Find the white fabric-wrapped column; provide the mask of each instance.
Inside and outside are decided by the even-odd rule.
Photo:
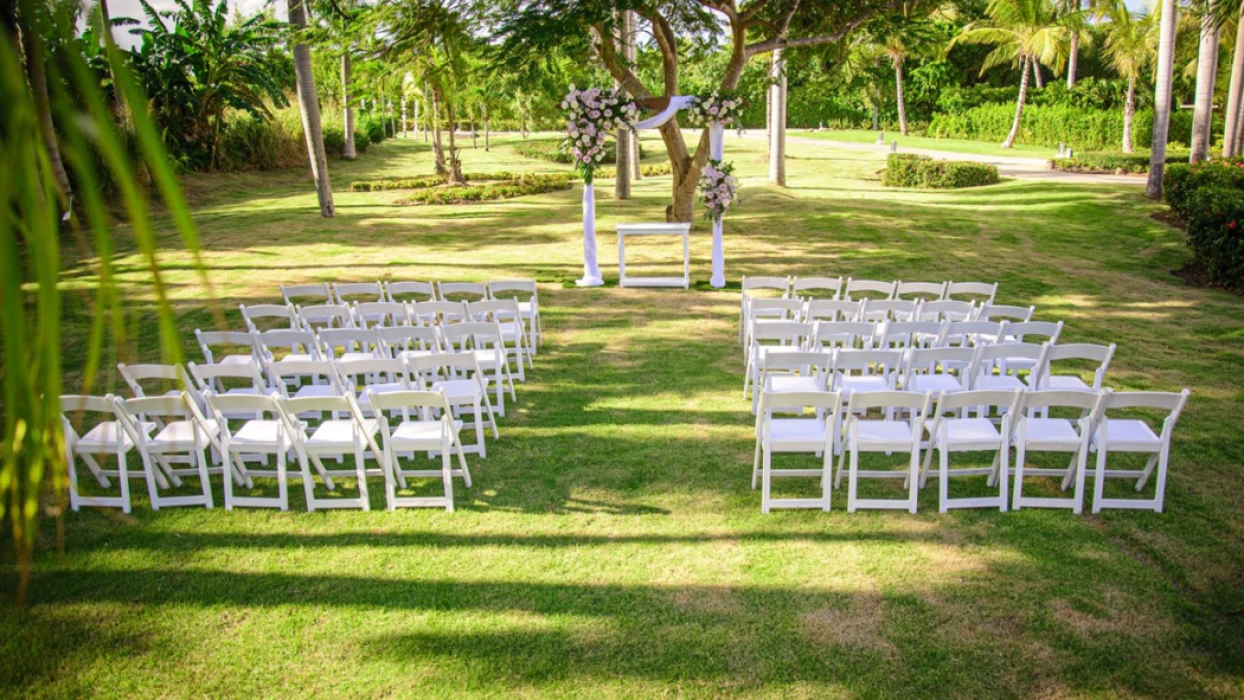
[[[725,286],[723,238],[723,223],[721,217],[713,220],[712,261],[712,276],[710,282],[714,288],[721,288]],[[715,122],[710,129],[710,158],[720,161],[724,158],[724,125]]]
[[[594,184],[585,184],[582,203],[583,225],[584,276],[576,281],[576,285],[582,287],[591,287],[602,286],[604,282],[597,261],[597,247],[595,225],[595,215]]]

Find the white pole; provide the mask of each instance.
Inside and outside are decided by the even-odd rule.
[[[712,262],[712,276],[710,282],[714,288],[723,288],[726,283],[724,269],[724,255],[722,235],[722,221],[719,217],[713,221]],[[714,123],[710,129],[710,157],[715,160],[720,161],[724,158],[724,145],[723,140],[724,126],[719,123]]]
[[[604,282],[597,261],[597,247],[595,231],[595,213],[594,190],[593,184],[585,184],[582,203],[583,225],[584,274],[582,278],[576,281],[576,285],[582,287],[593,287],[602,286]]]

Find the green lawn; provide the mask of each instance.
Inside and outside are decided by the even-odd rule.
[[[804,144],[791,149],[788,189],[765,184],[762,141],[726,144],[743,182],[742,200],[725,225],[730,291],[709,291],[709,236],[701,223],[693,241],[695,291],[579,289],[563,286],[581,272],[580,189],[465,207],[393,207],[401,192],[350,193],[349,180],[429,173],[429,153],[422,143],[385,143],[354,164],[332,163],[338,216],[321,220],[304,172],[198,177],[188,183],[217,299],[208,300],[183,252],[164,257],[190,359],[199,357],[190,331],[211,325],[210,302],[239,328],[237,305],[279,300],[277,284],[325,280],[538,278],[548,340],[486,460],[471,459],[475,488],[458,490],[457,511],[383,511],[380,482],[373,484],[373,512],[304,513],[298,487],[291,512],[175,509],[152,513],[140,496],[133,517],[93,510],[67,516],[63,559],[47,522],[25,610],[13,611],[11,567],[0,580],[0,696],[750,696],[983,697],[1080,696],[1239,696],[1244,693],[1244,446],[1244,298],[1186,286],[1171,273],[1189,261],[1179,233],[1154,220],[1139,188],[1019,181],[965,191],[891,191],[876,182],[883,156]],[[920,512],[845,512],[845,494],[836,493],[833,512],[760,513],[759,494],[749,488],[753,422],[741,397],[742,352],[736,342],[738,282],[742,274],[841,274],[869,278],[999,280],[1001,302],[1038,305],[1038,318],[1066,320],[1065,340],[1120,344],[1108,383],[1119,388],[1194,391],[1176,434],[1166,513],[936,512],[936,486],[921,493]],[[629,202],[614,201],[609,182],[598,183],[602,267],[616,279],[612,230],[617,222],[659,218],[667,201],[667,177],[644,179]],[[154,361],[160,357],[140,260],[128,246],[122,254],[122,291],[138,315],[139,340],[120,359]],[[507,137],[495,137],[493,152],[466,151],[466,170],[553,168],[512,154]],[[67,303],[70,380],[81,374],[85,304]],[[84,265],[65,277],[69,288],[89,287]],[[812,485],[782,484],[782,494],[807,493]],[[898,484],[869,484],[877,492],[895,492]]]
[[[945,139],[916,136],[903,136],[896,131],[885,131],[886,144],[897,139],[900,147],[906,149],[915,148],[930,149],[960,153],[994,156],[1006,156],[1040,158],[1051,158],[1056,154],[1057,148],[1019,144],[1009,149],[1001,148],[997,143],[956,139]],[[788,135],[821,139],[830,141],[872,144],[876,142],[878,132],[871,130],[833,130],[816,132],[810,130],[788,129]]]

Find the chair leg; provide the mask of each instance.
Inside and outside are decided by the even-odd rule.
[[[156,475],[156,470],[152,462],[153,461],[147,451],[140,448],[140,453],[146,478],[150,502],[153,511],[159,510],[160,497],[159,496]]]
[[[853,434],[849,439],[848,447],[849,455],[848,498],[848,513],[855,513],[858,490],[858,453],[856,436]]]
[[[920,457],[920,447],[918,436],[912,447],[909,463],[908,485],[909,493],[909,513],[913,514],[917,513],[918,507],[918,485],[919,471],[921,462]]]
[[[472,482],[464,452],[459,438],[455,436],[453,443],[464,478],[464,482],[467,487],[472,487]]]
[[[1085,486],[1087,466],[1088,446],[1088,440],[1086,437],[1076,456],[1077,460],[1073,496],[1074,500],[1073,513],[1078,515],[1083,513],[1084,490]]]
[[[442,439],[441,455],[442,465],[442,474],[446,504],[444,509],[448,512],[454,512],[452,465],[452,458],[450,454],[450,444],[448,440]]]
[[[227,475],[222,479],[224,488],[224,507],[227,512],[233,511],[233,503],[234,497],[233,490],[234,486],[231,479]],[[231,449],[227,445],[223,451],[223,455],[225,462],[226,470],[230,469],[232,464],[233,456]]]
[[[772,457],[771,450],[762,448],[762,513],[770,513],[771,487],[771,461]]]
[[[386,501],[387,509],[391,512],[396,509],[395,503],[396,495],[396,475],[397,469],[393,459],[394,455],[391,447],[387,442],[383,449],[382,464],[381,464],[385,479],[386,493]]]
[[[126,450],[118,449],[116,454],[120,492],[122,505],[122,511],[127,514],[131,512],[132,508],[130,484],[130,480],[128,472],[128,463]]]
[[[1168,472],[1169,454],[1169,444],[1164,444],[1159,454],[1157,469],[1158,473],[1155,488],[1155,512],[1162,513],[1164,506],[1164,495]],[[1138,490],[1143,488],[1143,482],[1138,485]]]
[[[757,486],[760,468],[762,445],[761,439],[757,438],[754,455],[751,485],[752,490],[756,490]]]
[[[279,509],[283,512],[289,511],[288,500],[288,471],[285,456],[284,454],[273,455],[277,472]]]
[[[1000,447],[997,460],[1000,464],[999,480],[1000,508],[1000,512],[1007,512],[1008,508],[1009,467],[1008,465],[1010,446],[1004,443]]]
[[[111,483],[94,458],[94,456],[88,453],[84,453],[80,455],[102,488],[109,488]]]
[[[1103,444],[1099,444],[1097,452],[1095,470],[1095,478],[1093,498],[1093,503],[1091,507],[1091,513],[1096,514],[1100,512],[1102,508],[1102,502],[1104,494],[1105,473],[1108,455],[1108,451]]]
[[[309,462],[310,460],[304,449],[299,448],[297,452],[299,465],[302,477],[304,493],[308,512],[315,512],[315,507],[314,484]]]
[[[822,510],[825,512],[830,512],[832,507],[832,485],[833,451],[831,445],[824,453],[822,457],[823,461],[822,469],[821,486],[823,494],[823,503]]]
[[[1017,443],[1016,454],[1016,461],[1012,502],[1012,510],[1017,511],[1021,509],[1021,503],[1024,480],[1024,476],[1026,457],[1026,453],[1025,440],[1021,438]]]
[[[71,510],[77,512],[80,508],[76,466],[76,462],[72,447],[67,447],[65,451],[69,483],[70,502]]]
[[[949,462],[948,450],[944,445],[938,450],[939,458],[939,513],[946,513],[948,510]]]

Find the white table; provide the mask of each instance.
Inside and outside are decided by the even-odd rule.
[[[689,234],[691,223],[629,223],[617,225],[617,230],[619,261],[619,287],[681,287],[688,290],[690,282]],[[625,261],[625,238],[627,236],[678,235],[683,238],[683,275],[679,277],[659,277],[651,276],[645,277],[627,276]]]

